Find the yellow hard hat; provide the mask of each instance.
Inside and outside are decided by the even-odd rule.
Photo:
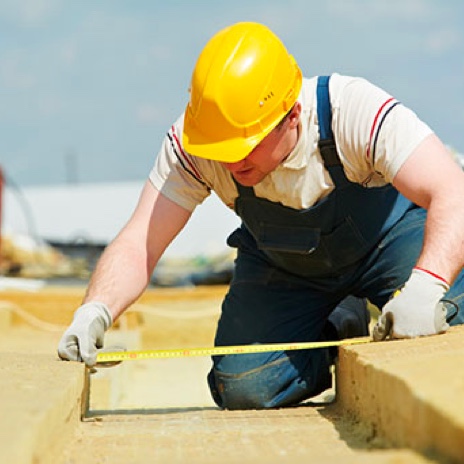
[[[193,72],[189,91],[190,99],[185,111],[182,143],[186,151],[195,156],[225,162],[236,162],[246,157],[261,140],[276,126],[297,100],[301,88],[302,78],[301,70],[278,37],[264,25],[251,22],[241,22],[225,28],[212,37],[201,52]]]

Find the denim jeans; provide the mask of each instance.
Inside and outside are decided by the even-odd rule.
[[[348,269],[340,275],[321,279],[310,279],[288,273],[276,268],[258,250],[239,245],[234,275],[229,291],[224,300],[215,340],[217,346],[243,344],[301,342],[327,340],[327,321],[334,308],[346,305],[348,311],[353,302],[349,295],[367,299],[380,308],[388,301],[394,291],[403,285],[408,278],[421,250],[424,229],[425,211],[417,208],[409,211],[378,243],[365,258]],[[328,348],[308,350],[220,356],[213,357],[213,368],[208,376],[208,381],[214,401],[221,407],[229,409],[272,408],[296,404],[321,392],[331,386],[330,364],[331,358]],[[451,321],[452,325],[464,323],[464,271],[444,298],[451,301],[450,312],[456,307],[461,308],[456,317]]]

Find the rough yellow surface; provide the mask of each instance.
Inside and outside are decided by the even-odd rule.
[[[337,378],[337,401],[333,403],[334,389],[300,407],[268,411],[222,411],[215,407],[206,388],[205,376],[210,366],[209,359],[199,358],[125,362],[119,366],[90,375],[90,401],[86,419],[80,422],[85,369],[81,364],[57,361],[56,348],[62,332],[82,298],[84,288],[46,288],[36,292],[2,291],[0,297],[0,382],[2,389],[0,404],[0,462],[69,464],[126,463],[284,463],[305,462],[328,463],[390,463],[463,462],[463,410],[462,393],[464,384],[463,329],[454,329],[444,335],[415,340],[352,346],[340,350]],[[129,350],[211,345],[225,287],[149,290],[106,337],[106,344],[124,344]]]
[[[338,399],[342,408],[370,426],[374,433],[386,437],[396,446],[407,446],[423,452],[435,452],[449,457],[459,462],[464,462],[464,401],[462,397],[464,390],[464,327],[456,327],[441,335],[410,340],[399,340],[346,348],[341,351],[337,381]]]
[[[1,387],[0,404],[1,417],[0,422],[0,462],[9,464],[42,463],[53,463],[56,456],[72,438],[80,416],[82,387],[84,378],[84,370],[82,366],[68,363],[59,363],[53,355],[24,354],[0,352],[0,383]]]

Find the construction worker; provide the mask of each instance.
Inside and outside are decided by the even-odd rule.
[[[450,324],[463,324],[464,264],[464,173],[432,130],[411,111],[390,95],[364,79],[337,75],[303,79],[299,66],[276,35],[262,24],[246,22],[232,25],[214,35],[201,52],[192,75],[189,100],[184,114],[170,127],[131,219],[103,254],[93,274],[84,301],[57,347],[60,358],[95,365],[97,349],[102,347],[104,334],[116,319],[144,290],[160,257],[196,208],[212,191],[242,219],[242,226],[230,235],[227,243],[238,250],[232,282],[223,303],[215,340],[216,345],[224,345],[329,340],[368,334],[367,299],[383,312],[373,330],[374,340],[432,335],[446,331]],[[330,368],[334,353],[327,349],[311,350],[216,356],[208,380],[214,400],[222,408],[237,409],[278,407],[296,404],[330,387]]]

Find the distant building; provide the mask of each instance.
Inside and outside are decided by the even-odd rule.
[[[26,187],[19,190],[6,184],[3,199],[2,233],[8,235],[22,234],[62,246],[77,244],[93,246],[105,246],[113,239],[129,218],[136,204],[143,185],[143,181],[135,182],[59,185]],[[227,250],[226,241],[227,236],[239,223],[238,217],[221,203],[216,196],[212,195],[195,212],[184,230],[167,250],[165,257],[189,257],[222,253]]]

